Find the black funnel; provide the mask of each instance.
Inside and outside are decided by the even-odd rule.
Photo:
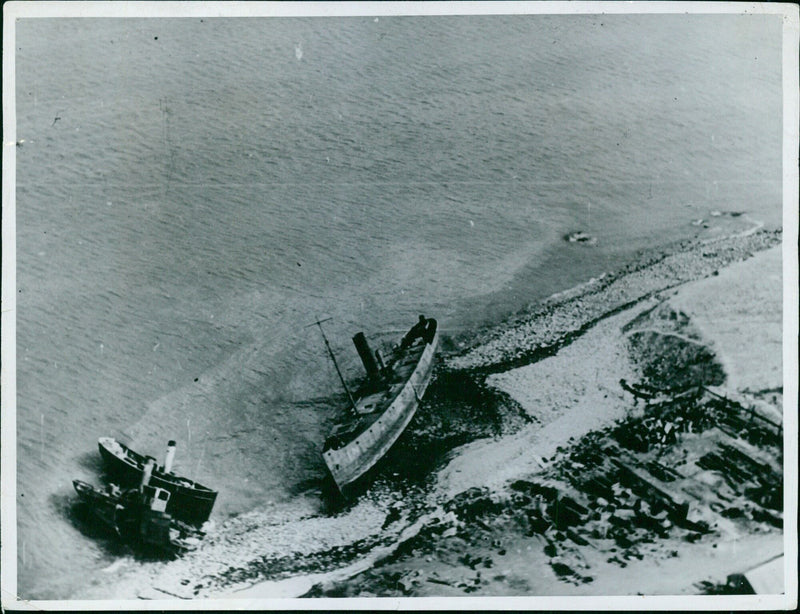
[[[381,376],[377,364],[366,339],[362,331],[353,336],[353,341],[365,368],[367,374],[370,379],[377,379]]]

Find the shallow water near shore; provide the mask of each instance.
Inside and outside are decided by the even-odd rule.
[[[348,377],[357,377],[361,367],[348,339],[358,330],[398,337],[422,312],[437,318],[447,336],[466,335],[551,294],[617,268],[646,248],[698,234],[691,222],[715,210],[741,211],[775,226],[780,223],[780,103],[779,20],[736,21],[709,40],[707,20],[637,16],[529,17],[248,20],[22,20],[17,32],[17,137],[27,142],[17,150],[18,462],[19,593],[23,598],[62,598],[99,579],[120,554],[77,528],[68,510],[73,477],[97,482],[96,437],[112,435],[158,457],[167,439],[178,439],[177,471],[220,490],[214,520],[277,503],[285,507],[317,487],[324,473],[319,451],[338,401],[336,374],[326,360],[318,331],[303,326],[326,314],[334,317],[326,329]],[[431,393],[445,428],[464,406],[442,384]],[[563,235],[582,229],[598,239],[594,246],[564,242]],[[424,440],[424,427],[410,441]]]

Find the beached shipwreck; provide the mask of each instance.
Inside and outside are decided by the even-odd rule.
[[[137,547],[160,551],[169,555],[178,554],[195,548],[204,534],[200,529],[179,520],[166,511],[171,495],[170,491],[149,484],[154,463],[150,462],[146,467],[139,487],[124,490],[115,484],[110,484],[105,488],[98,488],[80,480],[73,480],[73,484],[81,502],[87,506],[93,518],[120,539]]]
[[[208,520],[216,500],[217,492],[191,479],[177,475],[171,470],[175,454],[176,444],[175,440],[169,440],[164,464],[159,466],[153,463],[150,480],[153,485],[169,492],[170,496],[166,511],[183,521],[199,525]],[[111,437],[100,437],[98,441],[98,449],[110,476],[124,487],[133,487],[139,484],[149,460],[154,458],[139,453]]]
[[[199,527],[208,519],[218,493],[194,481],[175,474],[172,470],[176,447],[176,441],[169,441],[164,465],[158,466],[154,457],[139,454],[111,437],[100,437],[98,447],[111,481],[104,487],[97,487],[78,479],[72,481],[80,501],[100,525],[123,541],[143,549],[160,551],[171,555],[195,548],[205,532]]]
[[[335,427],[324,443],[322,456],[337,487],[343,492],[374,466],[388,451],[401,435],[413,417],[431,379],[439,339],[437,321],[420,316],[420,320],[389,353],[385,359],[380,350],[373,353],[363,333],[355,334],[353,341],[366,371],[366,378],[356,391],[351,393],[340,371],[321,326],[317,321],[349,401]]]

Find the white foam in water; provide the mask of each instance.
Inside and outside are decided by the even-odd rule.
[[[125,558],[121,558],[110,565],[100,570],[104,573],[109,574],[114,573],[125,567],[129,565],[132,559]]]

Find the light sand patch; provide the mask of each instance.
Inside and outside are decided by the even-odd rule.
[[[778,246],[764,251],[745,261],[733,264],[720,271],[719,275],[686,284],[669,301],[673,307],[686,313],[715,350],[727,373],[727,387],[739,391],[757,391],[782,388],[782,249]]]
[[[567,446],[571,438],[577,438],[625,416],[630,407],[630,398],[626,399],[619,383],[620,379],[632,380],[638,377],[635,367],[630,361],[621,328],[639,314],[655,304],[651,301],[646,301],[600,322],[581,337],[554,356],[535,363],[487,378],[487,383],[510,395],[531,416],[540,422],[504,439],[476,441],[459,450],[459,455],[440,473],[438,485],[440,492],[448,497],[474,486],[495,487],[516,476],[538,471],[560,446]]]
[[[655,303],[650,300],[602,321],[556,355],[538,362],[489,377],[487,383],[507,393],[540,422],[502,440],[476,441],[459,450],[458,455],[438,477],[441,493],[451,496],[473,486],[498,485],[516,476],[542,468],[542,459],[552,456],[557,447],[623,417],[631,399],[626,401],[619,385],[619,379],[635,380],[638,376],[635,366],[630,363],[621,328]],[[703,342],[716,351],[728,377],[728,387],[738,390],[763,390],[782,387],[782,311],[781,250],[780,245],[760,253],[748,260],[732,264],[719,274],[682,285],[668,301],[672,307],[685,313],[700,332]]]

